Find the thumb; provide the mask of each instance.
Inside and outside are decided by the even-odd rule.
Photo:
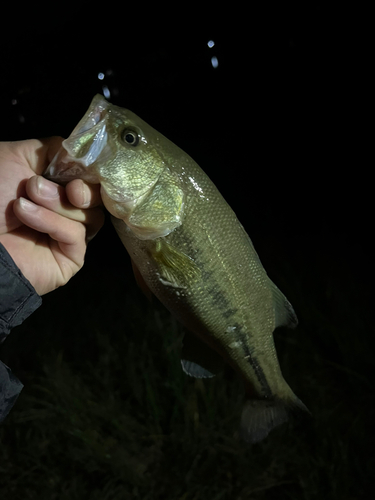
[[[49,138],[25,140],[13,144],[17,144],[17,151],[19,155],[22,155],[29,165],[32,170],[38,175],[42,174],[60,148],[63,140],[63,137],[53,136]]]

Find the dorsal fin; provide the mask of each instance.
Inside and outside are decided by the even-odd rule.
[[[295,328],[298,324],[298,320],[296,315],[292,306],[283,293],[273,284],[273,290],[272,288],[273,295],[275,315],[275,328],[281,326],[286,326],[290,328]]]

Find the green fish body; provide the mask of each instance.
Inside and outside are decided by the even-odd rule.
[[[273,340],[273,330],[282,325],[295,327],[297,320],[291,304],[268,277],[248,235],[232,210],[212,182],[192,158],[130,111],[110,104],[102,96],[96,95],[84,116],[47,169],[45,176],[62,184],[76,177],[94,183],[100,183],[103,202],[110,213],[116,230],[147,286],[183,325],[199,339],[195,347],[214,350],[240,374],[246,385],[248,398],[242,414],[241,433],[248,442],[256,442],[264,438],[276,426],[287,420],[289,412],[294,409],[306,410],[305,406],[294,394],[282,376]],[[191,376],[208,377],[215,373],[209,366],[204,366],[204,357],[193,351],[185,357],[183,351],[182,367]]]

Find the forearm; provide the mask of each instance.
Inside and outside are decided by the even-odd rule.
[[[0,344],[2,343],[12,328],[20,324],[33,312],[41,305],[42,300],[28,281],[22,274],[2,244],[0,242]],[[24,385],[14,376],[9,368],[0,361],[0,423],[3,421],[13,406]]]
[[[2,244],[0,242],[0,343],[3,341],[13,327],[19,325],[41,305],[42,300],[28,280],[24,277]]]

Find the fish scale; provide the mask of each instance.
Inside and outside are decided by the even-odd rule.
[[[306,409],[283,378],[277,358],[273,337],[274,328],[281,325],[296,326],[297,319],[290,303],[267,275],[249,237],[233,211],[209,178],[191,157],[130,111],[111,104],[98,94],[93,100],[87,112],[62,147],[45,173],[48,178],[64,184],[75,177],[101,184],[101,193],[104,204],[112,216],[112,223],[147,286],[185,327],[196,336],[196,341],[190,341],[190,353],[188,338],[182,352],[183,369],[192,376],[210,377],[209,353],[214,352],[233,367],[245,382],[247,397],[241,419],[241,433],[248,442],[256,442],[266,437],[273,428],[286,420],[291,412]]]

